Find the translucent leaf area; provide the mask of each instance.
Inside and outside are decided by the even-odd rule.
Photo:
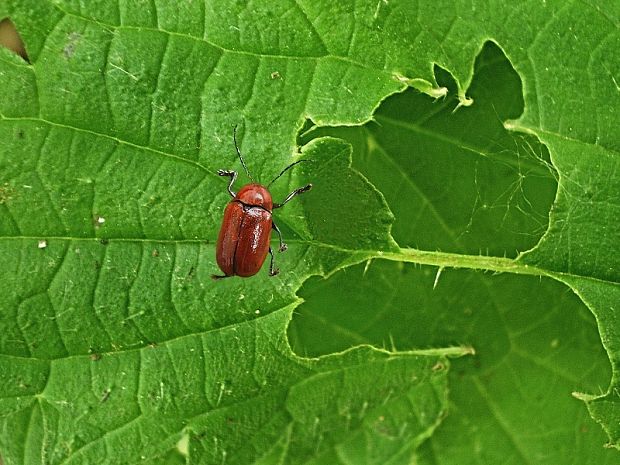
[[[4,464],[186,464],[426,465],[619,463],[620,426],[620,245],[619,90],[620,10],[616,2],[441,2],[398,0],[354,1],[153,1],[5,0],[0,3],[0,20],[22,39],[0,46],[0,456]],[[233,126],[251,174],[266,184],[292,161],[307,159],[269,187],[276,201],[309,182],[314,188],[273,213],[289,247],[275,258],[282,273],[269,278],[266,266],[253,278],[216,280],[215,243],[229,195],[217,169],[240,170],[235,190],[248,180],[237,159],[232,136]]]

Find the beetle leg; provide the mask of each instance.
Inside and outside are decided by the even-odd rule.
[[[223,170],[219,169],[217,173],[220,176],[227,176],[231,178],[228,187],[228,191],[230,195],[234,198],[236,195],[232,190],[232,186],[235,181],[237,177],[237,172],[235,171]]]
[[[270,276],[274,276],[278,274],[280,270],[278,268],[274,268],[274,256],[273,251],[271,247],[269,247],[269,253],[271,257],[270,261],[269,274]]]
[[[224,279],[229,277],[231,276],[225,275],[216,275],[214,274],[210,276],[214,281],[218,281],[222,279]]]
[[[272,229],[278,234],[279,240],[279,252],[283,252],[287,250],[288,247],[286,243],[283,242],[283,240],[281,232],[277,226],[275,222],[272,222]]]
[[[309,191],[312,187],[312,183],[307,185],[300,188],[296,189],[292,192],[285,198],[283,202],[274,204],[273,209],[279,208],[283,206],[287,203],[294,197],[300,194]]]

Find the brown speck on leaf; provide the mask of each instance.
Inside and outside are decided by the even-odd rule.
[[[4,183],[4,184],[0,186],[0,205],[3,204],[8,203],[13,197],[14,191],[12,187],[7,183]]]
[[[439,362],[432,367],[432,371],[436,372],[441,371],[445,369],[445,365],[443,363]]]
[[[153,249],[152,254],[151,252],[152,257],[158,257],[159,255],[159,251],[157,249]]]
[[[94,353],[90,354],[90,360],[93,361],[98,361],[102,358],[101,354],[97,353]]]

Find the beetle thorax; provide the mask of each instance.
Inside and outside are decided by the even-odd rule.
[[[257,183],[251,183],[243,186],[237,194],[235,199],[247,205],[261,207],[271,212],[273,204],[271,195],[267,189],[267,188]]]

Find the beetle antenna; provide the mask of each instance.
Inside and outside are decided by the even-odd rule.
[[[250,174],[248,169],[243,158],[237,143],[236,136],[237,125],[235,125],[233,129],[233,138],[236,151],[243,167],[248,177],[254,182],[254,179],[251,174]]]
[[[302,159],[292,163],[282,170],[267,186],[268,187],[272,184],[278,179],[287,171],[296,165],[303,162],[312,162],[313,160]]]

